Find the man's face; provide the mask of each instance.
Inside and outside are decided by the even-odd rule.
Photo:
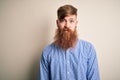
[[[75,15],[71,15],[67,16],[63,19],[59,20],[58,18],[57,23],[58,28],[65,31],[66,33],[69,28],[71,31],[75,31],[75,29],[77,25],[77,16]]]
[[[65,18],[61,20],[57,20],[57,24],[58,28],[56,32],[56,34],[54,38],[55,40],[55,44],[56,44],[63,48],[63,49],[67,49],[71,47],[75,47],[74,46],[77,40],[77,30],[76,32],[77,20],[76,15],[69,15],[71,16],[66,16]]]

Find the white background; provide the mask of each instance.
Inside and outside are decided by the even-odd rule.
[[[59,7],[65,4],[71,4],[76,7],[78,8],[78,22],[79,20],[78,28],[79,38],[82,39],[86,40],[92,43],[95,47],[96,48],[99,65],[100,73],[101,80],[120,80],[120,27],[120,1],[118,0],[0,0],[0,80],[37,80],[39,61],[42,50],[42,49],[53,41],[54,34],[57,27],[56,26],[56,18],[57,20],[56,12],[58,8]]]

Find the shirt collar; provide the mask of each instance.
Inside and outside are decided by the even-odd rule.
[[[75,46],[76,47],[70,48],[67,50],[70,51],[72,53],[76,53],[77,49],[78,51],[79,45],[79,40],[77,40],[77,42]]]

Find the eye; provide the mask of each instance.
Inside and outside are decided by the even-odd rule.
[[[70,23],[73,23],[74,21],[75,20],[70,20]]]

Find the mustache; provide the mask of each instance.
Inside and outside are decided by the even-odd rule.
[[[64,29],[63,27],[63,31],[70,31],[70,29],[65,27]]]

